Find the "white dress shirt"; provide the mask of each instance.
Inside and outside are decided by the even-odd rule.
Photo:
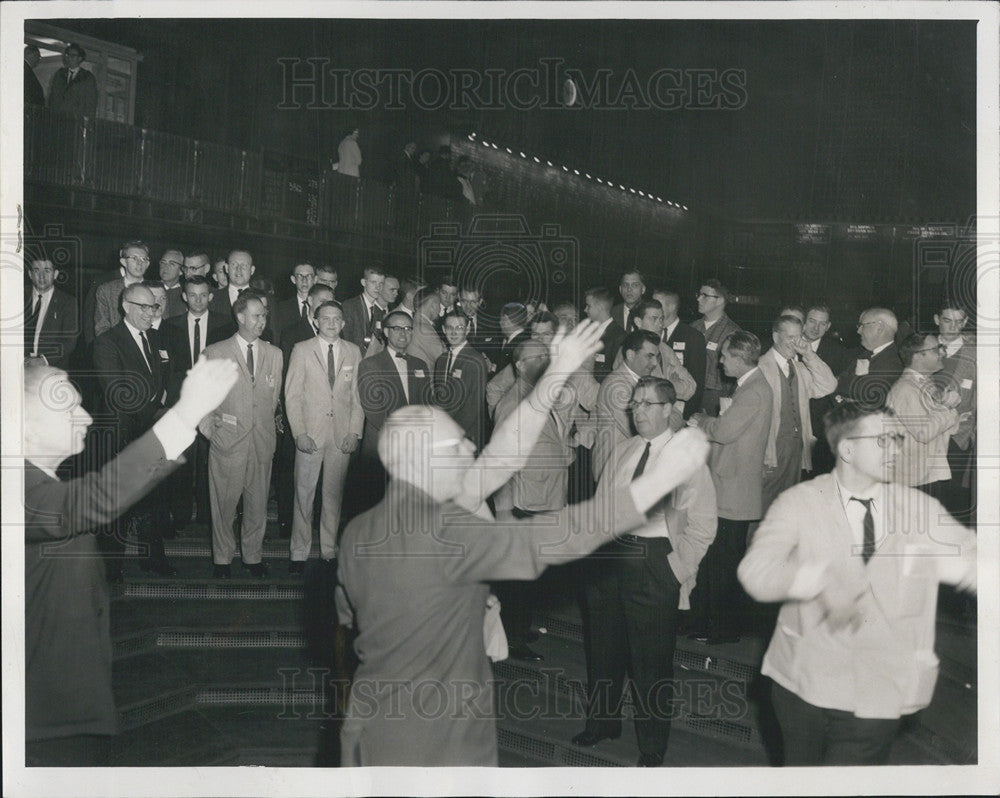
[[[186,313],[188,332],[188,336],[191,348],[191,359],[192,365],[196,363],[201,354],[207,346],[207,335],[208,313],[207,311],[197,318],[190,312]],[[200,350],[194,353],[194,340],[195,318],[200,319]]]
[[[135,341],[137,346],[145,361],[151,374],[152,372],[151,364],[146,358],[142,338],[149,331],[144,332],[139,330],[132,325],[127,319],[123,319],[126,328],[130,333]],[[148,336],[147,334],[146,341],[151,353],[152,351],[152,346],[149,342]]]
[[[38,349],[40,335],[42,330],[43,323],[54,292],[54,286],[50,286],[46,293],[40,294],[33,287],[32,292],[30,309],[28,310],[28,314],[32,313],[39,296],[41,297],[41,304],[35,327],[35,332],[32,347],[32,354],[37,353]]]
[[[387,350],[392,361],[399,375],[403,390],[407,403],[409,403],[408,378],[408,369],[406,360],[396,356],[396,351],[390,345]]]
[[[646,515],[646,522],[638,528],[632,530],[631,534],[645,538],[670,538],[664,510],[666,498],[651,509]],[[649,441],[650,449],[646,467],[655,462],[660,453],[674,435],[673,431],[669,428],[662,433]],[[645,439],[643,439],[643,445],[623,463],[622,474],[630,480],[640,460],[645,449]]]

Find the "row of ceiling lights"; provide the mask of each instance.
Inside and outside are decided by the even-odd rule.
[[[687,206],[667,200],[649,193],[619,184],[616,185],[619,190],[626,191],[685,211],[689,210]],[[610,180],[606,181],[599,177],[593,177],[588,173],[582,173],[577,169],[562,165],[561,169],[566,172],[571,172],[577,176],[582,176],[589,180],[595,180],[600,184],[615,188],[616,184]],[[479,143],[486,147],[498,150],[502,149],[512,156],[516,153],[509,147],[501,148],[498,144],[479,139]],[[469,141],[475,142],[478,135],[474,132],[467,136]],[[536,156],[531,156],[531,160],[540,165],[544,162]],[[522,151],[517,152],[523,159],[528,160],[528,155]],[[545,159],[544,163],[549,167],[556,167],[551,161]]]

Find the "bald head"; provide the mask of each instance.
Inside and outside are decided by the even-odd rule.
[[[892,341],[898,328],[898,324],[895,314],[889,309],[878,307],[866,309],[860,316],[858,327],[862,345],[867,349],[872,350]]]
[[[67,458],[82,451],[87,430],[92,420],[88,413],[82,408],[80,395],[70,381],[65,371],[47,365],[29,365],[24,368],[24,425],[25,459],[38,465],[54,468]]]

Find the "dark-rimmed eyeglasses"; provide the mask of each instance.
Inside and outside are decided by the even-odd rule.
[[[393,325],[387,325],[384,329],[393,331],[398,332],[404,332],[411,333],[414,328],[413,326]]]
[[[152,312],[154,313],[160,310],[161,306],[160,304],[150,304],[140,303],[129,300],[125,300],[127,303],[137,307],[144,312]]]
[[[915,353],[936,351],[941,354],[946,354],[947,350],[947,346],[943,344],[939,344],[934,346],[917,350],[915,350]]]
[[[639,401],[631,400],[628,404],[628,410],[634,411],[640,408],[645,409],[654,406],[661,406],[669,403],[662,401],[655,402],[644,400]]]
[[[877,446],[881,448],[887,448],[889,442],[897,446],[901,445],[905,437],[904,433],[898,432],[885,432],[875,435],[853,436],[846,437],[847,440],[870,439],[875,439]]]

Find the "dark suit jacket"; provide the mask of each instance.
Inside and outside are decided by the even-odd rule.
[[[75,348],[81,331],[76,297],[54,287],[46,314],[42,322],[38,342],[37,353],[45,357],[49,365],[62,369],[67,368],[70,355]],[[32,290],[29,286],[25,292],[26,316],[30,311],[29,305],[32,297]]]
[[[611,314],[612,318],[623,330],[628,331],[625,318],[627,311],[624,303],[617,303],[612,309]]]
[[[407,355],[408,385],[408,402],[396,368],[391,359],[394,355],[387,349],[371,357],[363,359],[358,367],[358,386],[360,401],[365,414],[365,424],[362,446],[362,456],[378,459],[377,442],[379,433],[387,418],[394,411],[408,404],[433,404],[432,380],[425,363],[417,357]]]
[[[282,339],[285,329],[301,320],[301,304],[296,295],[277,303],[269,322],[275,333],[274,344],[282,348],[283,352]],[[290,353],[290,349],[285,357],[286,369]]]
[[[702,397],[705,386],[706,364],[706,342],[703,335],[684,322],[679,320],[672,334],[664,341],[673,351],[694,380],[697,386],[694,395],[686,401],[683,415],[685,419],[702,409]]]
[[[103,563],[93,535],[83,534],[116,518],[177,467],[181,461],[167,461],[157,435],[151,432],[141,437],[100,470],[68,482],[57,481],[29,463],[25,463],[25,571],[26,739],[31,740],[82,734],[115,734],[118,728],[111,682],[112,647],[109,624],[109,598]]]
[[[457,355],[450,374],[445,374],[449,353],[441,354],[434,365],[433,376],[435,403],[447,412],[462,428],[478,450],[484,445],[486,436],[486,416],[485,387],[489,376],[487,360],[482,354],[466,344]]]
[[[834,375],[840,375],[849,367],[853,373],[854,361],[844,346],[838,341],[826,335],[821,340],[816,353],[826,364]],[[835,392],[820,398],[810,399],[810,415],[813,435],[819,438],[824,438],[823,416],[835,403]]]
[[[41,85],[34,71],[26,61],[24,64],[24,105],[45,106],[45,96]]]
[[[358,346],[363,356],[367,351],[370,341],[368,337],[370,320],[367,308],[362,295],[357,295],[346,300],[342,304],[342,311],[345,323],[340,337]]]
[[[147,331],[152,357],[149,371],[142,352],[123,321],[95,338],[93,359],[101,389],[103,407],[117,418],[119,439],[115,448],[119,451],[126,445],[148,431],[163,406],[161,398],[167,385],[169,373],[169,353],[163,346],[158,331]]]
[[[229,298],[229,291],[228,286],[216,289],[212,293],[212,299],[209,305],[209,310],[222,315],[228,319],[233,320],[232,305]]]
[[[279,339],[282,352],[285,372],[287,372],[292,350],[297,343],[315,337],[316,331],[310,322],[304,320],[299,316],[292,320],[291,323],[282,328]]]
[[[603,333],[601,339],[603,347],[595,358],[593,374],[595,379],[600,383],[614,370],[614,361],[621,347],[626,334],[621,325],[613,319]]]
[[[188,330],[188,313],[163,320],[160,330],[160,336],[168,355],[168,359],[170,366],[167,381],[167,406],[172,406],[179,397],[179,391],[188,370],[192,368],[191,355],[192,342]],[[209,310],[203,320],[202,339],[202,347],[207,346],[230,337],[234,332],[230,320]]]
[[[506,366],[511,365],[514,351],[521,342],[530,338],[530,333],[526,330],[522,330],[509,343],[505,343],[505,335],[500,331],[493,337],[492,346],[486,346],[480,350],[494,365],[493,373],[497,373],[503,370]]]
[[[172,288],[166,290],[166,306],[163,313],[163,318],[167,319],[187,313],[187,307],[182,295],[183,288],[180,284]]]
[[[857,360],[867,357],[867,352],[859,348],[855,351],[838,378],[837,394],[843,398],[858,402],[868,407],[877,408],[884,407],[889,390],[902,373],[903,365],[895,343],[891,343],[870,360],[867,375],[857,376],[855,372]]]
[[[68,82],[68,70],[62,67],[52,76],[48,101],[49,108],[55,111],[69,114],[93,117],[97,112],[98,90],[96,80],[93,74],[81,66],[72,82]]]

